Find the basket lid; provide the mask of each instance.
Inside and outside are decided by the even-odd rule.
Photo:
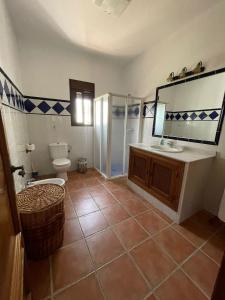
[[[64,198],[65,191],[63,187],[55,184],[39,184],[41,185],[36,185],[28,188],[24,190],[17,194],[17,204],[19,211],[23,213],[36,212],[40,211],[56,204]]]

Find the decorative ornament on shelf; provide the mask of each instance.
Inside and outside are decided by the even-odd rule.
[[[202,64],[202,61],[200,61],[193,70],[192,69],[193,74],[197,74],[202,72],[206,69],[205,68]]]
[[[185,78],[186,76],[187,71],[187,67],[184,67],[180,73],[179,73],[178,77],[181,78]]]
[[[171,72],[168,78],[167,77],[167,81],[172,82],[170,81],[174,81],[180,78],[178,77],[180,76],[175,76],[174,73],[175,72]]]
[[[205,67],[203,65],[201,60],[200,63],[199,61],[195,68],[189,71],[188,72],[187,67],[184,67],[179,74],[180,75],[175,76],[174,73],[174,71],[173,73],[172,71],[167,79],[168,82],[170,82],[180,79],[185,78],[189,76],[201,73],[205,71]]]

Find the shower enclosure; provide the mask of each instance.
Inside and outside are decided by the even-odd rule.
[[[129,148],[129,144],[139,142],[141,139],[142,125],[142,117],[143,99],[136,97],[109,93],[99,97],[94,100],[94,165],[96,169],[106,177],[108,178],[126,175],[128,170]]]

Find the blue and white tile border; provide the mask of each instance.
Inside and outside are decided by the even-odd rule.
[[[151,101],[147,102],[144,102],[143,111],[143,117],[146,118],[154,118],[155,110],[155,101]]]
[[[131,119],[139,118],[140,112],[140,104],[134,104],[132,105],[128,105],[128,118]],[[123,119],[125,116],[125,106],[119,106],[113,105],[112,108],[112,117],[115,119]]]
[[[64,100],[52,99],[40,97],[25,96],[25,108],[27,113],[32,114],[52,115],[69,116],[71,115],[71,108],[70,101],[68,100]]]
[[[175,112],[167,111],[165,117],[166,121],[191,121],[219,121],[221,110],[220,108],[216,108],[214,109],[204,109],[200,110],[182,111],[177,111]]]
[[[3,105],[24,113],[51,115],[70,116],[71,114],[71,108],[69,100],[64,100],[52,99],[40,97],[34,97],[24,96],[18,88],[12,81],[4,71],[0,67],[0,103]]]
[[[1,104],[9,107],[24,113],[26,112],[24,103],[25,101],[23,94],[20,91],[7,75],[0,67],[0,100]]]

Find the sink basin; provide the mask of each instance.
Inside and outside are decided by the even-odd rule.
[[[30,182],[28,186],[32,186],[40,184],[56,184],[62,186],[64,186],[65,182],[65,180],[61,178],[48,178],[50,179],[46,179],[35,181]]]
[[[174,153],[183,152],[184,150],[184,148],[179,146],[178,146],[171,147],[166,145],[153,145],[149,147],[151,148],[151,149],[162,152],[170,152]]]

